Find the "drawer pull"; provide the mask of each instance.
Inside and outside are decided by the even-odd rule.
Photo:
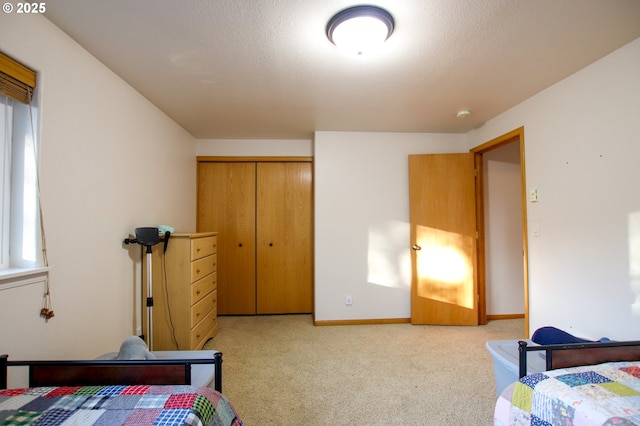
[[[200,290],[197,290],[196,293],[196,295],[199,295],[200,294]]]

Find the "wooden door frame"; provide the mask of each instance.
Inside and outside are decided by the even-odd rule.
[[[526,179],[525,160],[524,127],[520,127],[489,141],[470,150],[473,153],[477,176],[476,185],[476,216],[478,232],[477,247],[478,262],[477,267],[478,293],[478,303],[479,325],[488,323],[486,311],[486,255],[485,246],[486,242],[484,208],[484,185],[483,154],[513,142],[519,142],[520,155],[522,220],[524,283],[524,305],[525,335],[529,335],[528,275],[528,248]]]

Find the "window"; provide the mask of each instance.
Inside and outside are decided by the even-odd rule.
[[[31,110],[34,106],[20,103],[0,94],[0,133],[2,137],[2,192],[1,202],[2,206],[2,235],[0,261],[0,269],[42,266],[42,261],[38,256],[39,248],[39,215],[37,187],[36,161],[37,155],[31,123]]]
[[[37,168],[38,151],[36,132],[37,110],[33,92],[35,85],[35,73],[25,68],[0,53],[0,234],[0,273],[40,267],[46,263],[42,255],[42,247]],[[25,75],[33,77],[30,84],[24,83],[24,70],[30,71]]]

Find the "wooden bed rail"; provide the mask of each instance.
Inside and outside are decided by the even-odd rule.
[[[533,351],[544,351],[546,356],[546,370],[571,367],[585,365],[593,365],[607,362],[628,361],[636,361],[640,360],[640,341],[619,341],[597,342],[563,344],[541,345],[533,345],[529,346],[527,341],[518,341],[519,361],[519,379],[527,375],[527,353]]]
[[[29,387],[46,386],[78,386],[101,385],[126,385],[145,384],[152,385],[191,384],[191,366],[195,364],[214,364],[214,389],[222,393],[222,352],[215,352],[212,358],[196,359],[164,359],[142,360],[53,360],[31,361],[8,361],[8,355],[0,355],[0,389],[7,389],[7,368],[14,366],[26,366],[29,370]]]

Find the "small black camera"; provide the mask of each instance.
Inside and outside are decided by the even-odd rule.
[[[158,228],[148,227],[141,227],[135,229],[136,239],[138,244],[145,246],[152,246],[160,243],[160,239],[159,232]]]

